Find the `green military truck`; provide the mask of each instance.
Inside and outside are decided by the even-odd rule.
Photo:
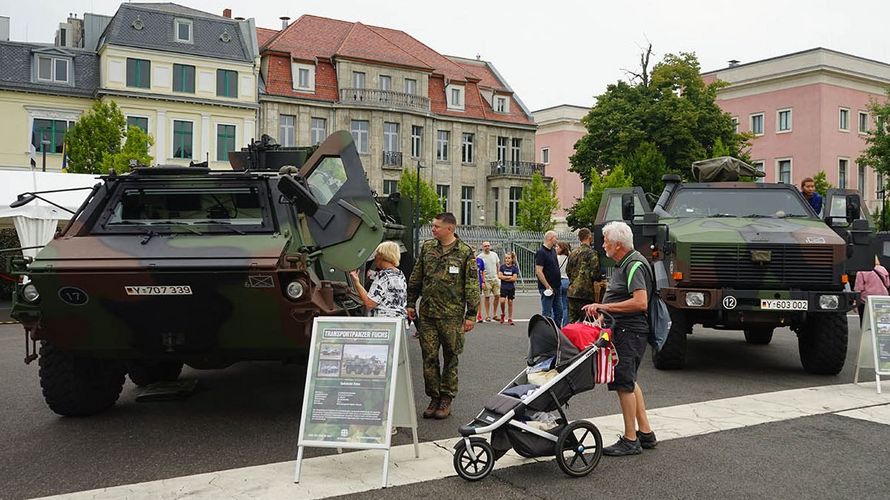
[[[640,188],[608,189],[604,195],[595,224],[601,242],[601,227],[610,220],[626,220],[633,228],[636,248],[651,260],[662,299],[670,309],[672,325],[668,338],[661,351],[652,355],[658,369],[679,369],[685,367],[687,340],[695,324],[719,330],[742,330],[748,344],[769,344],[777,327],[789,327],[797,334],[801,363],[807,372],[818,374],[838,374],[844,366],[848,340],[847,312],[855,307],[858,295],[848,285],[848,259],[857,253],[870,252],[868,222],[860,218],[859,197],[855,192],[831,192],[825,201],[826,218],[815,213],[794,185],[742,181],[744,176],[763,175],[751,166],[733,158],[720,158],[696,163],[692,169],[697,183],[682,183],[677,175],[664,176],[665,188],[650,211],[649,201]]]
[[[120,394],[126,373],[138,386],[178,378],[184,363],[194,368],[220,368],[241,360],[304,361],[308,354],[313,318],[319,315],[359,315],[363,307],[344,272],[362,266],[383,238],[399,238],[404,228],[388,217],[374,198],[350,133],[337,131],[316,148],[282,148],[266,137],[229,156],[232,170],[218,171],[201,166],[135,168],[131,174],[103,176],[65,228],[31,260],[19,257],[10,261],[11,272],[19,277],[11,315],[25,327],[27,363],[39,357],[41,387],[50,409],[62,415],[91,415],[112,406]],[[36,197],[27,193],[12,205],[19,206]],[[394,197],[387,204],[397,210],[400,202]]]

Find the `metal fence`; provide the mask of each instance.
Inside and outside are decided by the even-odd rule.
[[[515,253],[517,266],[520,270],[520,277],[517,283],[518,290],[532,290],[537,288],[537,279],[534,273],[534,260],[536,251],[542,245],[544,233],[539,232],[501,229],[493,226],[457,226],[456,233],[460,239],[469,245],[478,253],[484,241],[490,242],[493,250],[498,254],[502,263],[504,262],[504,255],[511,251]],[[557,234],[559,241],[566,241],[574,248],[580,245],[576,233],[566,232]],[[429,224],[421,227],[419,232],[421,241],[432,238]]]

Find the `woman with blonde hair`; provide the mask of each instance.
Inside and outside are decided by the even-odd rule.
[[[374,253],[373,266],[378,270],[376,278],[367,292],[362,284],[357,270],[350,273],[356,290],[371,316],[406,318],[407,292],[407,285],[405,277],[401,270],[397,267],[400,261],[400,250],[397,243],[390,241],[384,241],[378,245]]]

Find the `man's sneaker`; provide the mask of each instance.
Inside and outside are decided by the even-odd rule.
[[[451,408],[452,398],[447,396],[442,396],[439,401],[438,406],[433,415],[435,419],[444,419],[450,416],[451,412]]]
[[[637,436],[641,446],[644,449],[652,449],[656,447],[658,443],[654,432],[645,433],[637,430]]]
[[[607,456],[619,456],[636,455],[642,453],[641,445],[639,439],[632,441],[627,439],[622,435],[614,445],[603,448],[603,454]]]
[[[510,326],[514,326],[515,324],[512,318],[510,319],[509,320],[509,324]]]
[[[439,398],[431,398],[430,402],[428,406],[424,411],[422,417],[426,419],[433,418],[437,409],[438,409],[440,400]]]
[[[503,324],[505,321],[505,316],[502,312],[500,319],[500,323]]]

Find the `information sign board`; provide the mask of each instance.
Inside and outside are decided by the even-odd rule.
[[[890,375],[890,296],[868,296],[865,306],[862,321],[861,336],[854,383],[858,383],[859,370],[865,368],[873,368],[875,373],[877,392],[881,394],[881,375]]]

